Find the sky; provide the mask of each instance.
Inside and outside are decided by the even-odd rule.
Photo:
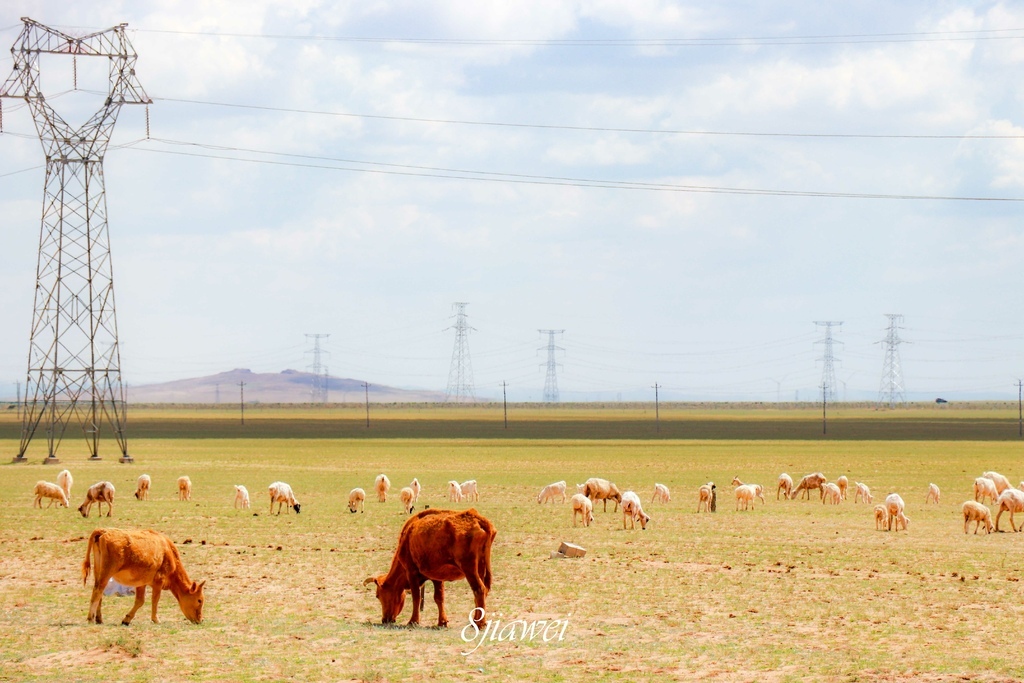
[[[902,314],[898,349],[907,398],[1016,399],[1024,367],[1024,318],[1020,315],[1024,235],[1024,5],[998,2],[676,2],[668,0],[484,3],[467,0],[348,2],[320,1],[6,0],[0,8],[0,47],[15,43],[24,16],[77,36],[124,22],[137,55],[136,74],[154,104],[145,106],[123,106],[104,163],[123,378],[131,386],[204,376],[240,367],[268,373],[312,365],[310,334],[326,334],[321,361],[332,375],[388,386],[444,391],[453,362],[455,302],[467,302],[469,359],[476,396],[500,401],[503,381],[512,400],[542,400],[548,358],[546,329],[557,329],[555,361],[561,401],[652,400],[656,384],[662,400],[810,401],[820,397],[825,353],[821,321],[834,321],[835,396],[845,400],[877,400],[882,384],[888,314]],[[4,99],[0,150],[0,398],[13,396],[25,376],[44,178],[43,155],[30,113],[18,100]],[[58,111],[86,119],[107,89],[106,66],[81,57],[76,93],[67,57],[47,56],[40,66],[44,90]],[[11,72],[10,56],[3,56],[0,79]]]

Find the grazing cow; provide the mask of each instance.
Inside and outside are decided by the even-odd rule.
[[[355,513],[357,509],[361,512],[365,512],[364,506],[365,496],[365,492],[362,488],[356,487],[350,492],[348,502],[348,508],[351,513]]]
[[[88,517],[93,503],[97,504],[99,515],[102,516],[102,503],[108,504],[108,517],[112,516],[112,509],[115,491],[113,484],[108,481],[102,481],[93,485],[87,490],[85,502],[78,509],[83,517]]]
[[[934,502],[935,504],[939,504],[940,490],[938,486],[930,482],[928,492],[926,496],[926,504],[930,502]]]
[[[462,491],[458,482],[451,479],[448,483],[448,493],[450,502],[461,502],[462,496]]]
[[[191,501],[192,486],[191,479],[187,476],[182,476],[177,479],[178,493],[178,499],[182,501]]]
[[[492,582],[490,555],[496,530],[493,524],[474,509],[464,511],[426,509],[409,518],[403,526],[389,572],[366,580],[363,585],[373,583],[382,609],[382,624],[394,623],[403,609],[406,591],[410,592],[413,605],[409,625],[419,625],[422,596],[420,588],[428,579],[433,582],[434,600],[438,608],[438,627],[447,626],[448,621],[444,606],[444,582],[466,579],[474,595],[475,607],[470,618],[479,626],[486,623],[485,601]]]
[[[562,481],[553,483],[546,486],[540,491],[537,500],[538,504],[542,504],[549,501],[554,503],[556,497],[560,497],[560,502],[564,503],[566,499],[566,481]]]
[[[250,509],[251,504],[249,494],[246,487],[243,485],[234,485],[235,491],[234,508]]]
[[[626,491],[622,496],[623,528],[626,529],[626,521],[628,516],[630,523],[630,528],[635,530],[635,524],[638,519],[640,521],[642,530],[646,530],[646,525],[650,520],[650,516],[643,510],[639,496],[634,491]]]
[[[995,522],[995,530],[999,532],[999,523],[1001,515],[1005,511],[1010,512],[1010,523],[1012,531],[1020,531],[1024,526],[1024,521],[1020,527],[1016,527],[1014,521],[1014,512],[1024,512],[1024,492],[1013,488],[1005,488],[996,501],[998,509]]]
[[[420,494],[421,490],[421,486],[418,478],[414,478],[411,483],[409,487],[413,490],[414,494],[413,499],[413,503],[418,502],[418,498]]]
[[[34,492],[35,496],[33,507],[37,507],[42,508],[41,502],[42,498],[48,498],[49,502],[47,508],[51,507],[56,500],[58,507],[62,506],[66,508],[69,507],[69,501],[63,489],[56,484],[43,481],[39,481],[35,486]]]
[[[820,497],[824,498],[824,491],[823,486],[827,481],[826,477],[820,472],[810,474],[805,475],[793,491],[791,497],[795,499],[799,493],[803,492],[803,497],[809,498],[810,490],[818,488]]]
[[[654,493],[652,499],[652,504],[655,502],[670,503],[670,492],[667,486],[659,483],[655,483]]]
[[[375,479],[374,487],[378,497],[378,502],[386,502],[387,494],[390,489],[391,485],[389,478],[384,473],[378,475]]]
[[[570,501],[573,509],[573,526],[576,527],[576,517],[578,513],[581,516],[584,527],[589,527],[594,520],[592,501],[581,493],[578,493],[573,495]]]
[[[293,507],[297,515],[300,513],[300,504],[295,498],[291,487],[286,483],[280,481],[271,483],[268,488],[270,499],[270,513],[273,514],[273,506],[275,502],[279,504],[277,513],[279,516],[282,506],[284,504],[286,513]]]
[[[786,473],[781,473],[778,479],[777,496],[778,501],[781,495],[783,495],[788,499],[790,498],[794,485],[792,478]]]
[[[411,514],[414,509],[414,503],[415,493],[411,487],[403,487],[400,492],[400,499],[406,514]]]
[[[585,482],[583,494],[590,498],[593,503],[599,500],[603,500],[603,508],[606,513],[607,509],[607,502],[609,499],[614,501],[615,505],[613,512],[618,510],[621,500],[621,494],[615,484],[600,478],[590,478]]]
[[[479,494],[476,480],[468,480],[460,485],[460,487],[462,498],[478,502],[479,500]]]
[[[56,482],[64,491],[66,497],[70,502],[71,494],[71,490],[73,483],[73,478],[69,470],[63,469],[57,476]]]
[[[128,626],[145,600],[146,585],[152,586],[152,622],[159,623],[157,611],[161,591],[167,589],[176,598],[185,617],[195,624],[202,622],[205,581],[198,584],[190,579],[182,564],[178,550],[167,536],[152,530],[126,530],[108,528],[94,530],[89,537],[85,559],[82,568],[83,583],[87,583],[92,561],[94,581],[88,618],[89,623],[102,623],[101,605],[104,591],[111,578],[124,585],[136,587],[134,605],[122,620],[122,625]]]
[[[137,488],[134,496],[139,500],[149,500],[149,493],[151,485],[151,477],[147,474],[141,474],[137,480]]]

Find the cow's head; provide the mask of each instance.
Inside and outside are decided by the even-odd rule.
[[[193,623],[198,624],[202,622],[202,613],[204,601],[204,593],[203,589],[205,581],[197,584],[194,580],[189,588],[188,588],[178,596],[178,601],[181,609],[186,618]]]
[[[387,575],[380,575],[378,576],[369,578],[364,581],[364,585],[374,584],[376,588],[376,597],[380,601],[382,610],[382,624],[394,624],[398,616],[403,611],[406,591],[401,587],[395,589],[384,586]]]

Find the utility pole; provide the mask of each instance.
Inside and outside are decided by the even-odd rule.
[[[506,389],[508,385],[506,381],[502,381],[501,385],[503,389],[503,400],[504,422],[504,429],[508,429],[507,408],[507,394]]]
[[[456,334],[446,392],[446,402],[460,403],[474,400],[473,376],[469,352],[468,341],[469,332],[475,329],[469,326],[466,311],[467,302],[457,302],[452,305],[455,310],[455,325],[446,329],[454,329]]]
[[[326,403],[327,399],[328,379],[326,373],[326,367],[321,364],[321,339],[325,339],[329,338],[330,334],[310,334],[306,333],[305,338],[313,340],[313,349],[306,352],[312,354],[313,358],[313,363],[308,368],[312,375],[311,398],[311,403]]]
[[[822,400],[823,422],[823,435],[827,435],[827,407],[828,393],[825,389],[824,385],[820,388],[822,388]]]
[[[245,423],[244,419],[244,390],[245,382],[239,382],[240,392],[240,408],[241,420],[241,424],[243,427]]]
[[[899,335],[900,324],[903,320],[903,314],[885,314],[889,321],[886,337],[882,342],[885,346],[885,353],[879,397],[879,404],[894,408],[897,403],[906,403],[899,351],[899,345],[904,342]]]
[[[370,413],[368,396],[368,392],[369,384],[365,381],[363,384],[365,395],[366,421],[366,427],[369,428],[370,426]]]
[[[1024,387],[1024,383],[1019,378],[1018,383],[1018,413],[1019,411],[1018,427],[1019,437],[1024,437],[1024,403],[1022,403],[1022,397],[1024,397],[1024,393],[1022,393],[1022,387]]]
[[[220,404],[221,400],[220,393],[220,384],[218,383],[216,384],[215,385],[215,402],[216,404]]]
[[[23,99],[32,114],[46,158],[43,205],[20,446],[14,462],[26,462],[25,454],[41,422],[48,439],[46,464],[60,462],[55,456],[70,421],[80,422],[92,461],[99,460],[100,427],[107,425],[116,440],[122,463],[131,463],[125,434],[124,393],[120,364],[103,162],[122,105],[151,103],[135,74],[137,56],[126,35],[126,23],[77,38],[25,17],[23,29],[11,49],[15,70],[0,87],[0,98]],[[72,128],[54,109],[41,87],[40,55],[72,56],[77,90],[77,57],[96,58],[109,66],[109,84],[100,109],[78,129]]]
[[[548,335],[548,344],[538,350],[547,350],[547,362],[540,367],[546,367],[546,374],[543,395],[543,402],[559,403],[559,392],[557,382],[557,370],[556,351],[564,351],[564,349],[555,345],[555,334],[563,334],[565,330],[542,329],[537,332]]]
[[[656,383],[652,386],[655,390],[656,424],[656,432],[660,432],[660,422],[659,399],[659,391],[660,385]]]
[[[832,331],[833,327],[838,327],[842,325],[842,321],[815,321],[814,324],[825,328],[825,338],[816,343],[824,344],[824,356],[818,359],[823,361],[823,371],[821,384],[823,403],[836,400],[835,392],[837,383],[835,374],[833,348],[834,341]]]

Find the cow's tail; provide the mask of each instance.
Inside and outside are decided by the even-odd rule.
[[[94,546],[97,544],[99,536],[103,533],[101,529],[97,529],[90,534],[87,545],[87,549],[84,561],[82,567],[82,574],[83,584],[87,584],[88,578],[90,571],[90,562]]]

